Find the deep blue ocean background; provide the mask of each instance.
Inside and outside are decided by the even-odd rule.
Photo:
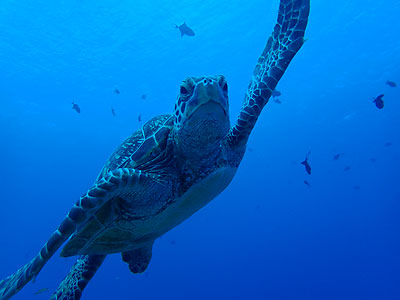
[[[370,0],[336,1],[311,0],[311,11],[306,35],[307,41],[292,62],[277,88],[282,93],[281,104],[270,101],[264,110],[249,141],[248,150],[232,183],[220,196],[185,222],[156,241],[150,266],[143,275],[132,275],[119,254],[110,255],[84,292],[83,299],[400,299],[400,49],[399,26],[400,4],[398,0],[374,1]],[[0,278],[6,277],[32,258],[56,228],[73,204],[91,185],[113,150],[128,136],[153,116],[172,112],[180,83],[185,77],[207,74],[225,74],[229,84],[231,122],[235,121],[256,62],[275,24],[279,1],[216,1],[192,0],[86,1],[0,0],[0,139],[1,143]],[[48,299],[77,258],[60,258],[57,253],[42,270],[35,283],[29,283],[14,299]],[[197,33],[194,37],[181,37],[174,25],[185,22]],[[377,109],[371,99],[384,93],[385,109]],[[312,174],[308,175],[301,163],[308,151]],[[80,115],[71,109],[73,100],[81,107]],[[385,80],[395,81],[399,86],[389,87]],[[50,288],[37,296],[33,293],[43,288]],[[332,158],[342,153],[337,161]]]

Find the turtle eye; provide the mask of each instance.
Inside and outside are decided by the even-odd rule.
[[[183,86],[181,86],[180,89],[180,93],[184,95],[188,94],[188,93],[187,89]]]
[[[223,89],[224,92],[227,92],[228,90],[228,86],[226,82],[225,82],[222,89]]]

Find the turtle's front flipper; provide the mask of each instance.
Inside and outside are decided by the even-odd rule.
[[[39,253],[27,264],[8,277],[0,281],[0,300],[5,300],[9,299],[19,291],[31,280],[36,276],[47,262],[67,239],[91,216],[107,201],[118,195],[118,191],[124,191],[124,187],[132,186],[139,183],[142,178],[147,175],[133,169],[124,168],[110,171],[107,175],[96,182],[93,187],[89,189],[87,193],[77,202],[67,215],[56,231],[52,235],[45,245],[41,249]]]
[[[69,273],[61,283],[55,292],[51,296],[50,300],[80,300],[83,290],[94,275],[105,259],[106,255],[85,255],[80,257],[71,269]]]
[[[254,70],[252,79],[248,88],[243,105],[236,124],[231,128],[228,138],[228,142],[232,147],[241,146],[245,144],[263,108],[269,99],[278,82],[286,70],[290,62],[303,44],[305,31],[307,25],[310,6],[310,0],[281,0],[279,10],[278,18],[274,30],[267,43],[265,48],[262,53]]]

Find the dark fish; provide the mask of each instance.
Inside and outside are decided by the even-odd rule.
[[[304,161],[300,163],[303,164],[305,167],[306,171],[310,176],[311,172],[311,167],[308,162],[308,157],[310,153],[310,150],[306,155],[306,157]]]
[[[354,186],[353,187],[354,190],[359,190],[360,188],[360,186],[356,185]]]
[[[277,97],[281,96],[281,92],[275,89],[272,91],[272,95],[273,97]]]
[[[272,100],[276,103],[281,104],[283,103],[278,99],[277,99]]]
[[[148,97],[147,96],[146,94],[142,94],[141,97],[142,100],[144,100]]]
[[[308,186],[309,187],[311,187],[310,183],[306,180],[304,180],[304,184]]]
[[[181,38],[182,37],[185,35],[190,36],[194,36],[195,34],[193,30],[187,26],[185,22],[183,24],[179,26],[177,25],[175,25],[175,28],[178,28],[181,34]]]
[[[115,118],[116,116],[114,108],[111,108],[111,109],[112,114]]]
[[[387,80],[386,83],[388,86],[393,87],[397,87],[397,84],[395,82]]]
[[[342,155],[343,157],[344,153],[337,153],[339,154],[335,154],[333,157],[333,160],[338,160]]]
[[[255,151],[254,150],[253,148],[249,147],[248,146],[248,151],[251,152]]]
[[[344,171],[349,171],[351,168],[351,166],[346,166],[344,169]]]
[[[139,123],[140,122],[142,121],[142,117],[141,114],[139,114],[138,119]]]
[[[72,109],[76,111],[76,112],[80,114],[80,108],[76,103],[72,102]]]
[[[378,109],[382,109],[384,106],[384,102],[382,98],[383,98],[384,94],[382,94],[380,95],[375,98],[374,99],[373,101]]]
[[[369,160],[374,163],[377,161],[376,158],[370,158]]]
[[[117,94],[120,94],[120,90],[116,88],[115,90],[114,88],[114,92]]]
[[[48,288],[42,288],[40,289],[32,294],[37,295],[38,295],[46,292],[50,289]]]
[[[388,147],[392,146],[392,143],[391,142],[387,142],[383,145],[386,147]]]
[[[176,243],[177,242],[173,240],[169,243],[171,243],[171,245],[175,245]]]

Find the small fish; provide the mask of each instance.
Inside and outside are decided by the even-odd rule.
[[[282,104],[282,102],[278,99],[274,99],[273,101],[278,104]]]
[[[142,116],[143,115],[139,114],[138,119],[139,122],[143,121],[142,120]]]
[[[146,94],[142,94],[141,97],[142,100],[144,100],[148,97],[147,96]]]
[[[180,33],[181,33],[181,37],[183,37],[185,35],[190,36],[194,36],[195,34],[193,30],[187,26],[185,22],[183,24],[179,26],[177,25],[175,25],[175,28],[179,29]]]
[[[382,98],[383,98],[384,94],[382,94],[373,99],[373,101],[378,109],[382,109],[384,106],[384,102]]]
[[[395,82],[387,80],[386,83],[388,86],[393,87],[397,87],[397,84]]]
[[[169,243],[171,243],[171,245],[176,245],[176,241],[173,240]]]
[[[351,166],[346,166],[344,169],[344,171],[349,171],[351,168]]]
[[[360,190],[360,186],[356,185],[352,187],[354,188],[352,189],[356,190]]]
[[[311,187],[310,183],[306,180],[304,180],[304,184],[308,186],[309,187]]]
[[[112,115],[115,117],[116,117],[116,114],[114,108],[111,108]]]
[[[272,95],[273,97],[277,97],[281,96],[281,92],[275,89],[272,91]]]
[[[75,110],[79,115],[80,113],[80,108],[76,103],[72,102],[72,109]]]
[[[386,147],[388,147],[392,146],[392,142],[387,142],[383,145]]]
[[[311,174],[311,167],[308,162],[308,158],[310,153],[310,150],[306,155],[306,157],[304,161],[300,163],[303,164],[305,167],[306,171],[310,176]]]
[[[343,157],[344,153],[338,153],[333,156],[333,160],[338,160],[342,155]]]
[[[255,151],[254,150],[252,147],[248,147],[248,151],[251,152]]]
[[[38,295],[46,292],[50,289],[48,288],[42,288],[40,289],[32,294],[37,295]]]
[[[120,94],[120,90],[116,88],[114,90],[115,94]]]
[[[370,158],[369,160],[374,163],[377,161],[376,158]]]

